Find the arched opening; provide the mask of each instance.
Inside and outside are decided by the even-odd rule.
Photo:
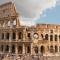
[[[59,47],[59,53],[60,51],[60,45]]]
[[[3,50],[4,46],[2,44],[1,46],[1,50],[3,53]]]
[[[9,39],[9,33],[6,34],[6,39]]]
[[[30,53],[30,46],[27,46],[27,53]]]
[[[42,39],[43,38],[43,34],[41,34]]]
[[[41,53],[44,53],[45,51],[45,47],[43,46],[41,46]]]
[[[22,54],[22,46],[18,46],[18,53],[21,54]]]
[[[38,51],[38,47],[36,47],[38,46],[34,47],[34,50],[37,55]]]
[[[23,34],[21,33],[23,32],[19,32],[18,37],[19,35],[19,39],[22,39]]]
[[[12,53],[15,53],[15,47],[16,46],[12,45]]]
[[[57,35],[55,35],[55,41],[57,41]]]
[[[53,33],[53,30],[50,30],[50,33]]]
[[[27,34],[29,39],[31,39],[31,36],[29,32],[28,34]]]
[[[10,21],[8,21],[8,27],[10,27]]]
[[[16,39],[16,35],[13,31],[13,37],[11,38]]]
[[[45,40],[48,40],[48,34],[45,35]]]
[[[53,46],[50,46],[50,53],[53,53],[54,51]]]
[[[53,35],[50,35],[50,41],[53,41]]]
[[[59,36],[59,41],[60,39],[60,34]]]
[[[9,50],[9,46],[7,44],[5,51],[6,52],[10,51]]]
[[[2,33],[2,39],[4,39],[4,33]]]
[[[55,52],[58,52],[58,48],[59,47],[55,46]]]

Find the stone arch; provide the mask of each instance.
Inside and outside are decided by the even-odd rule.
[[[18,38],[21,39],[22,39],[23,35],[22,32],[19,32],[18,34]]]
[[[34,48],[35,53],[37,54],[38,52],[38,47],[36,45]]]
[[[7,31],[6,35],[6,39],[10,40],[9,39],[9,33]]]
[[[45,47],[43,46],[42,45],[40,49],[42,54],[43,53],[45,52]]]
[[[59,46],[55,45],[55,52],[58,52],[58,47]]]
[[[31,45],[27,46],[27,53],[28,53],[32,52],[30,50],[30,46]]]
[[[55,41],[57,41],[57,34],[55,34]]]
[[[9,46],[7,45],[6,44],[5,52],[8,52],[9,50]]]
[[[11,33],[13,34],[12,37],[12,39],[16,39],[16,33],[15,32]]]
[[[22,54],[22,50],[23,50],[22,46],[18,46],[18,53],[21,54]]]
[[[5,45],[1,45],[1,50],[3,53],[4,46]]]
[[[12,49],[11,52],[14,53],[15,53],[15,45],[12,45]]]
[[[48,40],[48,34],[45,35],[45,40]]]
[[[54,52],[53,47],[51,44],[50,49],[50,53],[53,53]]]
[[[16,25],[16,20],[14,20],[13,23],[13,25]]]
[[[4,39],[4,34],[3,32],[1,38]]]
[[[8,27],[10,27],[10,21],[8,21]]]
[[[50,35],[50,41],[53,41],[53,35]]]

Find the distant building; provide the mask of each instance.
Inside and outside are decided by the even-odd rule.
[[[18,15],[16,11],[15,5],[11,2],[10,2],[0,5],[0,53],[5,54],[10,54],[8,53],[15,54],[28,54],[26,53],[35,54],[48,54],[46,55],[51,54],[59,54],[60,52],[60,25],[48,24],[38,24],[35,26],[28,27],[26,26],[21,26],[19,22]]]

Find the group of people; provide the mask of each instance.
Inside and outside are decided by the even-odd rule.
[[[28,54],[18,55],[14,55],[10,54],[2,55],[0,53],[0,60],[41,60],[41,56],[42,57],[44,56],[32,55]]]

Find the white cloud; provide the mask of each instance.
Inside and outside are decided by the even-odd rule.
[[[48,9],[50,9],[56,6],[58,1],[60,0],[15,0],[16,5],[19,12],[21,13],[22,17],[24,17],[22,21],[21,19],[21,24],[26,25],[33,25],[37,22],[34,21],[38,19],[37,18],[41,16],[42,14],[44,17],[43,12],[46,11]]]
[[[16,4],[17,10],[17,11],[21,13],[19,14],[23,17],[25,17],[21,20],[21,24],[24,25],[33,25],[37,22],[34,22],[38,19],[37,18],[41,17],[42,14],[44,17],[43,12],[44,12],[48,9],[50,9],[54,7],[56,7],[58,1],[60,2],[59,0],[4,0],[4,1],[12,1]],[[3,0],[1,1],[0,2],[2,2]]]

